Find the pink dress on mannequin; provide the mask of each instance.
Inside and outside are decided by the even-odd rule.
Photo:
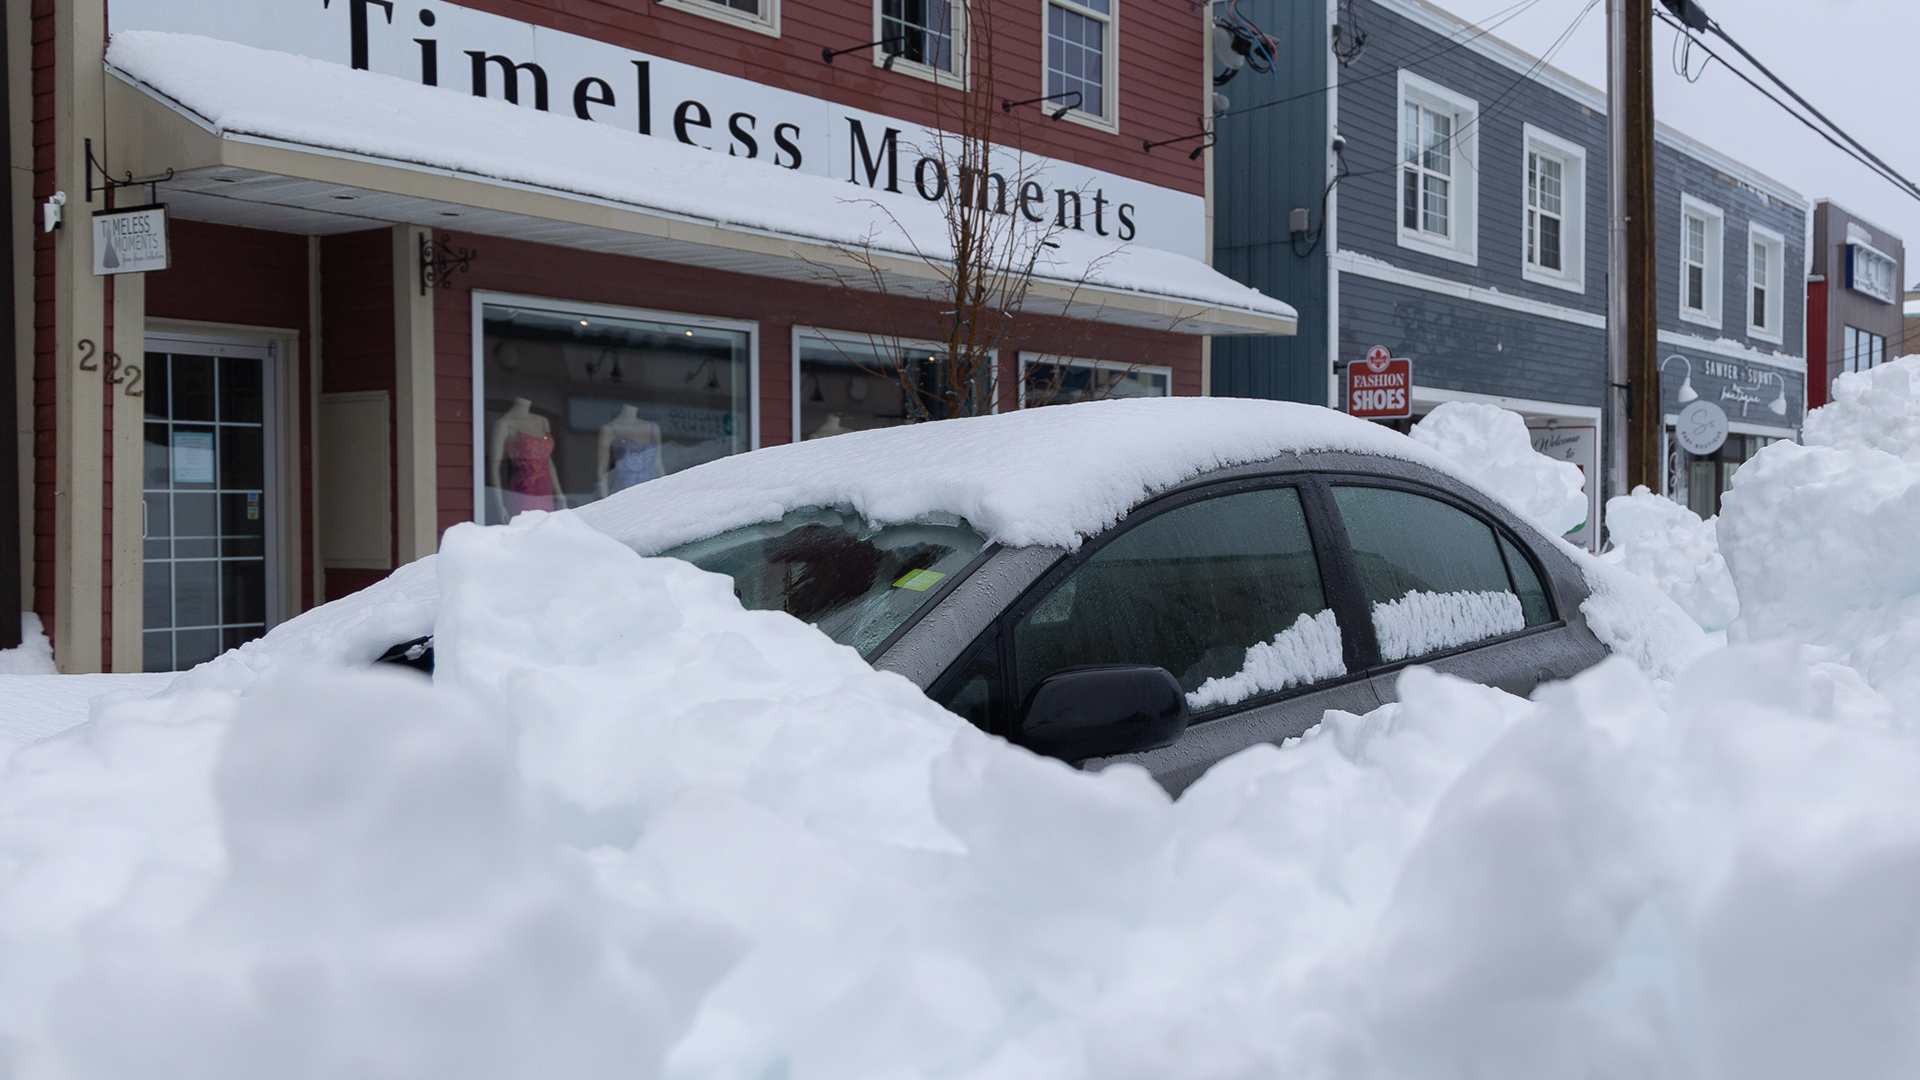
[[[554,493],[550,463],[555,443],[550,435],[533,436],[523,432],[516,432],[507,442],[505,454],[510,469],[504,494],[505,507],[509,519],[526,510],[554,510]]]

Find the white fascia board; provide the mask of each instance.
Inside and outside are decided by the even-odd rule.
[[[1492,404],[1518,413],[1573,419],[1600,420],[1603,411],[1598,407],[1454,390],[1420,385],[1416,382],[1411,389],[1411,400],[1416,405],[1436,405],[1448,402],[1467,402]]]
[[[1805,374],[1806,362],[1804,357],[1772,352],[1763,352],[1735,340],[1724,338],[1712,340],[1663,329],[1656,335],[1660,344],[1675,347],[1686,348],[1744,362],[1754,363],[1796,373]]]
[[[1331,261],[1338,271],[1405,286],[1436,294],[1597,329],[1605,329],[1605,314],[1580,310],[1406,269],[1360,253],[1343,250],[1332,255]]]

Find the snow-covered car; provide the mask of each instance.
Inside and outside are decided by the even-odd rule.
[[[1364,713],[1393,698],[1398,672],[1417,663],[1521,694],[1595,664],[1608,653],[1580,613],[1589,586],[1565,548],[1407,437],[1322,409],[1268,402],[1167,400],[1094,403],[869,432],[758,451],[668,476],[576,512],[645,554],[669,554],[730,578],[744,607],[788,611],[983,729],[1044,754],[1089,766],[1135,760],[1176,794],[1221,758],[1252,745],[1300,735],[1332,708]],[[395,647],[387,658],[430,665],[424,639]]]

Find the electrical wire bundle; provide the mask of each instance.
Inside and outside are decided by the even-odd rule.
[[[1238,0],[1227,0],[1224,13],[1215,18],[1216,50],[1228,70],[1214,78],[1214,85],[1220,86],[1231,80],[1243,66],[1258,73],[1271,75],[1276,65],[1279,46],[1276,40],[1238,12]]]

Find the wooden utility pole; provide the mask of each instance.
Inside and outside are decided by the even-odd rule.
[[[1637,484],[1660,490],[1662,403],[1659,391],[1657,357],[1654,167],[1654,119],[1652,73],[1652,10],[1650,0],[1608,0],[1609,54],[1609,250],[1607,344],[1607,381],[1603,435],[1606,447],[1602,498],[1626,494]]]

